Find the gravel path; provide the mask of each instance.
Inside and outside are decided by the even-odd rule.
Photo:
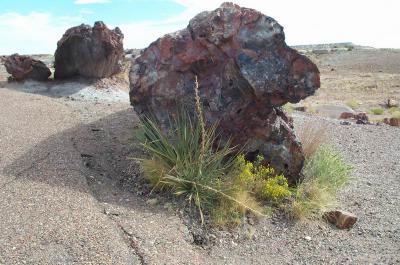
[[[137,164],[126,158],[138,152],[137,148],[131,145],[132,131],[137,124],[137,117],[127,103],[113,102],[80,101],[64,97],[53,97],[0,88],[0,232],[0,264],[224,264],[400,264],[400,240],[400,129],[383,125],[340,125],[339,121],[295,113],[294,118],[297,129],[310,123],[326,127],[333,142],[355,166],[355,178],[339,197],[343,208],[358,215],[360,221],[350,230],[339,230],[321,221],[310,221],[306,223],[293,223],[277,218],[264,219],[253,225],[245,224],[232,231],[210,231],[210,244],[201,246],[180,210],[144,192]]]

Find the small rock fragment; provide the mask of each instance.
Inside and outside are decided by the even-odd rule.
[[[350,125],[352,124],[348,121],[341,121],[340,124],[343,125]]]
[[[353,214],[352,213],[340,210],[332,210],[334,211],[325,212],[323,216],[329,223],[334,224],[337,228],[342,229],[348,229],[352,227],[357,221],[358,217]]]

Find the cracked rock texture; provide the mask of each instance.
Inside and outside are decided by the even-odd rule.
[[[123,34],[117,26],[114,30],[109,30],[103,22],[95,22],[93,27],[83,24],[79,26],[68,29],[63,36],[57,43],[57,49],[55,53],[55,78],[62,79],[78,75],[86,77],[99,78],[108,77],[121,71],[121,64],[124,57],[123,40]]]
[[[282,26],[273,19],[253,9],[246,8],[230,3],[223,3],[220,8],[210,12],[203,12],[194,17],[185,29],[166,35],[154,42],[135,60],[130,73],[130,93],[131,103],[139,114],[153,114],[162,126],[167,127],[168,113],[173,114],[179,105],[185,106],[189,111],[194,109],[194,78],[198,75],[200,95],[204,110],[205,120],[208,125],[217,122],[225,142],[231,136],[234,145],[245,146],[245,151],[252,153],[262,153],[272,165],[280,171],[284,171],[291,181],[296,181],[304,160],[301,145],[294,134],[292,120],[282,111],[281,106],[288,102],[297,102],[313,94],[320,86],[318,69],[311,61],[286,45]]]

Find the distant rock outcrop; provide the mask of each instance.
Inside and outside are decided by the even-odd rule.
[[[108,29],[106,25],[102,22],[95,22],[93,29],[88,25],[82,25],[68,29],[63,36],[57,43],[57,49],[55,53],[55,78],[61,79],[79,75],[80,76],[97,78],[108,77],[121,71],[121,63],[124,57],[123,40],[123,35],[120,29],[117,27],[113,30]]]
[[[208,125],[217,122],[223,139],[232,138],[234,145],[245,146],[245,151],[255,154],[260,153],[266,157],[268,163],[286,174],[292,182],[296,181],[304,160],[301,145],[294,134],[292,120],[283,111],[281,106],[288,102],[296,103],[312,94],[320,87],[319,70],[310,60],[285,44],[283,28],[273,19],[253,9],[243,8],[231,3],[223,3],[221,7],[213,11],[200,13],[191,20],[187,28],[160,38],[143,51],[133,64],[130,74],[130,96],[132,105],[139,114],[153,114],[164,127],[168,125],[168,113],[175,113],[178,105],[183,104],[194,110],[194,79],[197,74],[200,85],[200,96],[203,104],[205,120]]]
[[[4,64],[7,72],[11,75],[13,79],[19,81],[27,79],[31,79],[40,81],[44,81],[48,79],[51,74],[50,69],[42,61],[34,59],[29,56],[25,56],[17,54],[14,54],[9,56],[1,58]]]

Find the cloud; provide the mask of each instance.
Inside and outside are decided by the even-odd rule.
[[[380,0],[359,1],[337,0],[328,7],[323,5],[320,0],[288,1],[290,0],[274,1],[244,0],[233,0],[240,5],[256,9],[274,18],[285,27],[286,40],[289,45],[351,41],[357,44],[382,47],[400,48],[400,35],[396,34],[400,26],[400,21],[397,17],[397,10],[400,10],[400,2],[396,0],[386,0],[384,5]],[[51,53],[55,51],[57,42],[68,28],[78,25],[85,21],[83,18],[86,11],[91,10],[81,9],[78,17],[56,17],[48,13],[33,12],[26,15],[14,12],[0,14],[0,36],[2,36],[0,47],[0,54],[21,53]],[[201,11],[215,9],[221,3],[213,0],[169,0],[183,6],[183,11],[168,18],[156,20],[134,21],[130,22],[128,17],[126,22],[114,26],[119,26],[124,34],[124,48],[144,48],[163,35],[186,27],[190,19]],[[99,0],[79,0],[75,1],[90,3],[99,2]]]
[[[7,12],[9,13],[0,14],[0,36],[2,36],[0,47],[0,54],[11,54],[13,53],[28,54],[53,53],[56,48],[57,42],[68,28],[82,23],[83,19],[82,17],[55,17],[48,13],[33,12],[26,15],[24,15],[14,12]]]
[[[379,0],[358,1],[338,0],[328,5],[324,4],[319,0],[288,1],[290,0],[272,1],[248,0],[233,0],[233,2],[245,7],[254,8],[276,19],[285,29],[286,40],[291,45],[299,44],[322,43],[351,41],[358,44],[374,46],[375,47],[385,47],[400,48],[400,35],[396,33],[400,27],[400,21],[398,18],[398,10],[400,10],[400,2],[397,0],[387,0],[383,2]],[[185,13],[190,14],[189,18],[202,11],[207,10],[211,10],[217,7],[222,3],[214,0],[173,0],[174,2],[183,6],[186,8]]]
[[[75,0],[74,3],[75,4],[79,5],[92,4],[100,4],[109,3],[112,1],[108,0]]]

